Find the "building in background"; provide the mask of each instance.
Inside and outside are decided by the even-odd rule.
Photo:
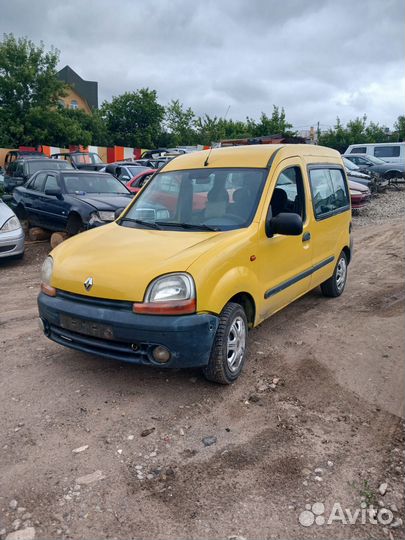
[[[87,81],[81,78],[70,66],[67,65],[57,73],[58,77],[68,85],[68,92],[66,96],[61,98],[60,100],[66,108],[76,109],[80,109],[91,115],[92,110],[98,108],[98,83],[94,81]]]

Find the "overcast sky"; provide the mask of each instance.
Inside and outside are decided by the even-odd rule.
[[[157,90],[159,102],[165,104],[176,97],[199,114],[224,115],[230,106],[228,117],[242,120],[246,115],[258,118],[261,112],[271,113],[273,104],[284,106],[289,121],[298,129],[307,128],[319,121],[325,127],[334,123],[337,115],[344,121],[366,113],[369,119],[391,126],[399,114],[404,114],[405,94],[404,59],[405,0],[203,0],[199,2],[188,0],[59,0],[0,0],[0,32],[11,32],[18,36],[27,36],[35,42],[44,41],[46,47],[53,45],[60,50],[60,69],[68,63],[83,79],[99,81],[99,102],[124,92],[146,87]]]

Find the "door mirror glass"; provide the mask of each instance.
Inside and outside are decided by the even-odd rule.
[[[302,218],[298,214],[292,213],[279,213],[278,215],[272,218],[267,222],[266,227],[266,231],[268,236],[273,236],[274,234],[278,234],[292,236],[298,236],[302,234],[303,230],[303,225]]]

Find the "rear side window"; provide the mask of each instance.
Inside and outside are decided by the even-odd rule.
[[[366,147],[355,147],[351,149],[350,153],[366,153]]]
[[[374,156],[377,157],[382,158],[399,157],[400,155],[400,147],[398,146],[376,146],[374,149]]]
[[[343,170],[339,168],[322,167],[310,169],[309,173],[314,213],[317,220],[324,219],[346,210],[349,209],[349,196]]]

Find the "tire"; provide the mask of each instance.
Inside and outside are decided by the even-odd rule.
[[[246,356],[246,348],[248,325],[245,312],[239,304],[230,302],[225,307],[220,315],[220,319],[208,365],[203,370],[206,379],[224,385],[233,383],[239,376],[242,370]]]
[[[73,214],[69,216],[66,227],[66,231],[68,235],[69,236],[73,236],[77,234],[83,230],[84,228],[83,223],[79,215],[75,214]]]
[[[346,254],[342,251],[340,254],[332,276],[332,277],[327,280],[321,284],[321,290],[324,296],[329,297],[339,297],[344,291],[347,279],[347,266],[348,266]]]

